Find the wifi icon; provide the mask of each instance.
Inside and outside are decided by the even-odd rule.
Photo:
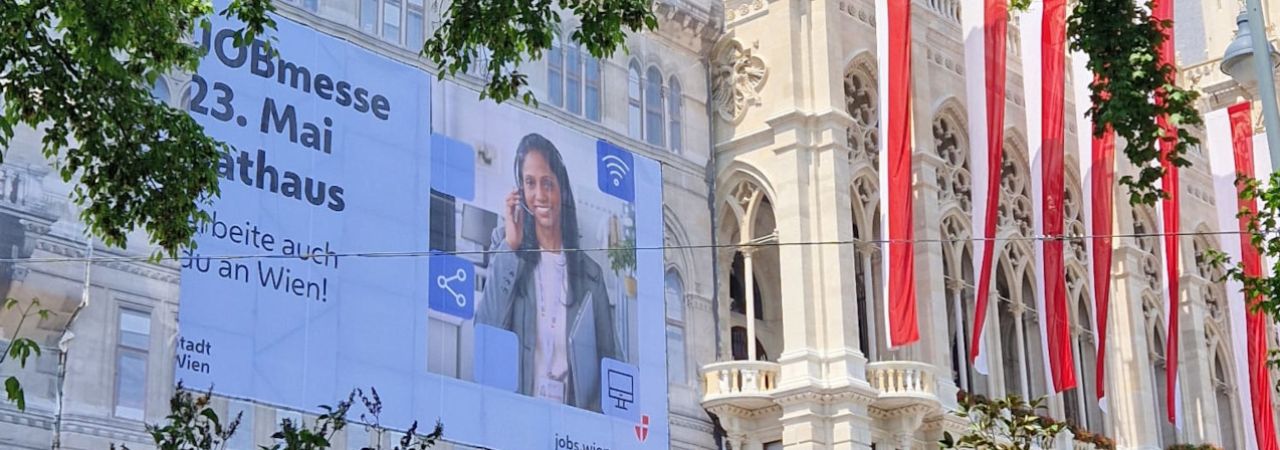
[[[628,202],[634,201],[634,185],[633,168],[634,158],[632,153],[601,139],[597,144],[597,177],[599,189],[603,192]]]
[[[600,162],[604,165],[608,180],[614,187],[618,187],[627,176],[630,169],[629,165],[619,156],[610,154],[602,157]]]

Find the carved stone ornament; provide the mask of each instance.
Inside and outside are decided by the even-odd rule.
[[[717,46],[712,63],[713,87],[713,102],[719,115],[726,121],[735,122],[741,118],[748,107],[760,104],[760,91],[767,77],[767,69],[762,59],[754,55],[755,45],[751,48],[744,48],[741,43],[733,39],[726,39]]]

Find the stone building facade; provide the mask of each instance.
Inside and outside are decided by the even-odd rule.
[[[928,449],[946,430],[963,430],[964,422],[952,413],[959,390],[989,395],[1046,395],[1033,295],[1034,273],[1029,242],[1032,208],[1023,103],[1016,26],[1010,29],[1009,89],[996,273],[988,342],[997,358],[988,377],[971,371],[964,360],[972,319],[973,276],[969,224],[971,202],[960,10],[968,0],[913,1],[913,104],[916,237],[929,242],[916,247],[922,342],[896,351],[885,347],[879,296],[885,288],[875,244],[792,245],[788,243],[869,241],[880,238],[876,167],[877,97],[873,0],[655,0],[659,31],[630,36],[626,51],[597,62],[566,40],[524,69],[542,105],[531,111],[654,158],[663,164],[671,449]],[[172,387],[180,267],[127,259],[152,252],[140,234],[126,250],[89,242],[64,184],[39,153],[39,132],[21,128],[0,169],[0,294],[25,301],[36,297],[57,314],[26,329],[46,350],[24,370],[7,363],[0,373],[19,372],[29,398],[26,412],[0,404],[0,448],[104,449],[112,442],[147,449],[142,423],[162,420]],[[1213,236],[1186,236],[1182,245],[1182,385],[1186,426],[1178,431],[1160,421],[1164,345],[1158,241],[1154,238],[1116,239],[1108,373],[1111,411],[1104,415],[1093,402],[1091,309],[1079,247],[1068,252],[1068,279],[1080,389],[1049,398],[1050,414],[1115,439],[1119,449],[1162,449],[1174,443],[1207,443],[1242,449],[1247,435],[1235,398],[1248,392],[1234,381],[1224,290],[1198,253],[1218,246]],[[350,42],[431,71],[412,45],[439,24],[441,0],[280,0],[281,14]],[[1202,92],[1201,111],[1225,108],[1245,94],[1217,68],[1235,29],[1236,2],[1177,0],[1178,59],[1184,83]],[[1207,156],[1196,150],[1184,175],[1182,230],[1217,230]],[[219,399],[219,411],[244,413],[253,430],[234,441],[234,449],[267,443],[274,423],[295,413]],[[1155,231],[1155,212],[1117,198],[1117,235]],[[174,74],[155,85],[155,96],[176,105],[183,103],[189,78]],[[1068,230],[1082,230],[1080,177],[1067,177]],[[340,434],[336,448],[359,448],[370,436]],[[0,330],[8,339],[16,318],[0,315]],[[1080,157],[1068,123],[1067,160]],[[1065,435],[1058,448],[1092,448]],[[475,88],[479,79],[466,74],[454,82]],[[1269,17],[1280,15],[1280,2],[1267,0]]]

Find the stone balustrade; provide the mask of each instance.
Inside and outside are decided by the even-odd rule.
[[[926,0],[925,3],[929,10],[933,11],[946,21],[960,24],[961,5],[959,0]]]
[[[762,408],[772,404],[771,394],[776,389],[779,373],[779,364],[767,361],[749,361],[743,360],[712,363],[704,366],[702,370],[704,394],[703,405],[709,408],[715,405],[726,404],[746,409]]]
[[[903,394],[913,394],[936,395],[937,391],[936,383],[932,373],[932,365],[911,361],[885,361],[867,364],[868,382],[883,393],[896,395]]]
[[[925,363],[910,361],[882,361],[867,364],[867,382],[880,392],[876,405],[882,408],[889,409],[915,405],[939,406],[938,389],[933,366]]]

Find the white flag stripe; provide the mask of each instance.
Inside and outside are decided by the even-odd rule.
[[[1205,146],[1210,158],[1219,231],[1239,231],[1239,224],[1236,214],[1240,210],[1235,183],[1236,171],[1230,121],[1227,110],[1221,109],[1206,114],[1204,121],[1206,135]],[[1229,278],[1226,282],[1226,304],[1230,326],[1230,343],[1235,369],[1235,383],[1240,392],[1236,396],[1239,400],[1243,428],[1249,437],[1246,441],[1249,450],[1257,450],[1257,445],[1252,414],[1252,400],[1248,390],[1249,384],[1247,348],[1247,329],[1245,308],[1239,306],[1245,303],[1241,282]],[[1242,260],[1240,236],[1235,234],[1220,234],[1219,246],[1234,264]]]
[[[1092,235],[1092,223],[1094,212],[1092,182],[1093,160],[1093,123],[1086,113],[1092,103],[1090,85],[1094,75],[1088,68],[1088,57],[1085,53],[1076,52],[1071,55],[1071,70],[1077,142],[1077,160],[1079,172],[1082,218],[1086,235]],[[1086,258],[1085,267],[1087,281],[1084,284],[1088,297],[1093,300],[1088,305],[1091,317],[1079,319],[1088,322],[1093,333],[1094,343],[1102,342],[1099,328],[1095,320],[1098,312],[1096,307],[1097,295],[1094,288],[1094,267],[1095,261],[1093,240],[1085,241]],[[1104,396],[1098,400],[1100,408],[1104,413],[1108,413]],[[1096,361],[1082,361],[1079,366],[1089,368]],[[1078,381],[1084,385],[1090,377],[1087,376]]]
[[[962,8],[962,21],[964,32],[965,85],[968,110],[968,132],[970,145],[971,203],[971,233],[975,240],[971,256],[975,289],[979,279],[984,258],[983,245],[985,237],[987,201],[989,196],[987,181],[989,176],[988,157],[986,70],[985,13],[980,0],[974,0],[971,7]],[[977,356],[973,362],[975,370],[984,375],[989,374],[988,354],[986,343],[986,321],[984,317],[975,320],[976,325],[982,327]],[[966,349],[972,343],[965,342]],[[976,328],[971,333],[980,333]]]
[[[1168,305],[1170,301],[1174,301],[1178,299],[1170,299],[1167,271],[1168,264],[1168,252],[1163,243],[1163,237],[1151,237],[1157,241],[1156,248],[1160,253],[1159,278],[1161,282],[1160,291],[1164,302],[1161,306],[1164,330],[1168,330],[1170,321]],[[1182,394],[1180,383],[1182,379],[1175,370],[1174,392],[1175,396],[1175,405],[1168,405],[1174,408],[1175,420],[1175,428],[1182,431],[1183,419]],[[1163,236],[1164,224],[1162,205],[1158,204],[1151,208],[1155,213],[1154,221],[1155,233],[1159,236]],[[1160,402],[1164,402],[1167,396],[1165,392],[1159,392],[1157,397]],[[1162,353],[1166,353],[1167,345],[1158,350]],[[1165,336],[1166,342],[1174,337],[1172,336]],[[1165,377],[1165,373],[1160,373],[1155,376]],[[1167,422],[1167,417],[1161,417],[1160,420]],[[1167,364],[1169,354],[1165,356]]]
[[[889,217],[888,208],[892,205],[889,201],[888,176],[887,128],[889,112],[888,102],[889,94],[889,59],[888,0],[875,0],[876,39],[878,104],[878,111],[880,130],[877,134],[879,154],[878,169],[878,193],[879,199],[881,239],[889,239]],[[892,349],[891,329],[889,291],[895,287],[885,286],[879,300],[883,305],[882,310],[886,312],[883,316],[884,323],[881,327],[884,331],[883,342]],[[884,281],[888,279],[890,263],[889,245],[881,245],[881,271]]]
[[[1028,177],[1031,182],[1032,219],[1034,236],[1044,236],[1044,229],[1040,206],[1043,201],[1043,181],[1040,172],[1041,167],[1043,126],[1042,113],[1042,79],[1037,76],[1028,76],[1023,79],[1025,106],[1026,131],[1028,142]],[[1043,1],[1034,0],[1028,9],[1019,16],[1022,53],[1023,74],[1035,74],[1041,72]],[[1040,344],[1045,387],[1045,391],[1052,391],[1054,387],[1048,347],[1048,325],[1044,295],[1046,291],[1043,258],[1043,240],[1034,240],[1032,244],[1035,279],[1035,304],[1040,333],[1038,339]]]

